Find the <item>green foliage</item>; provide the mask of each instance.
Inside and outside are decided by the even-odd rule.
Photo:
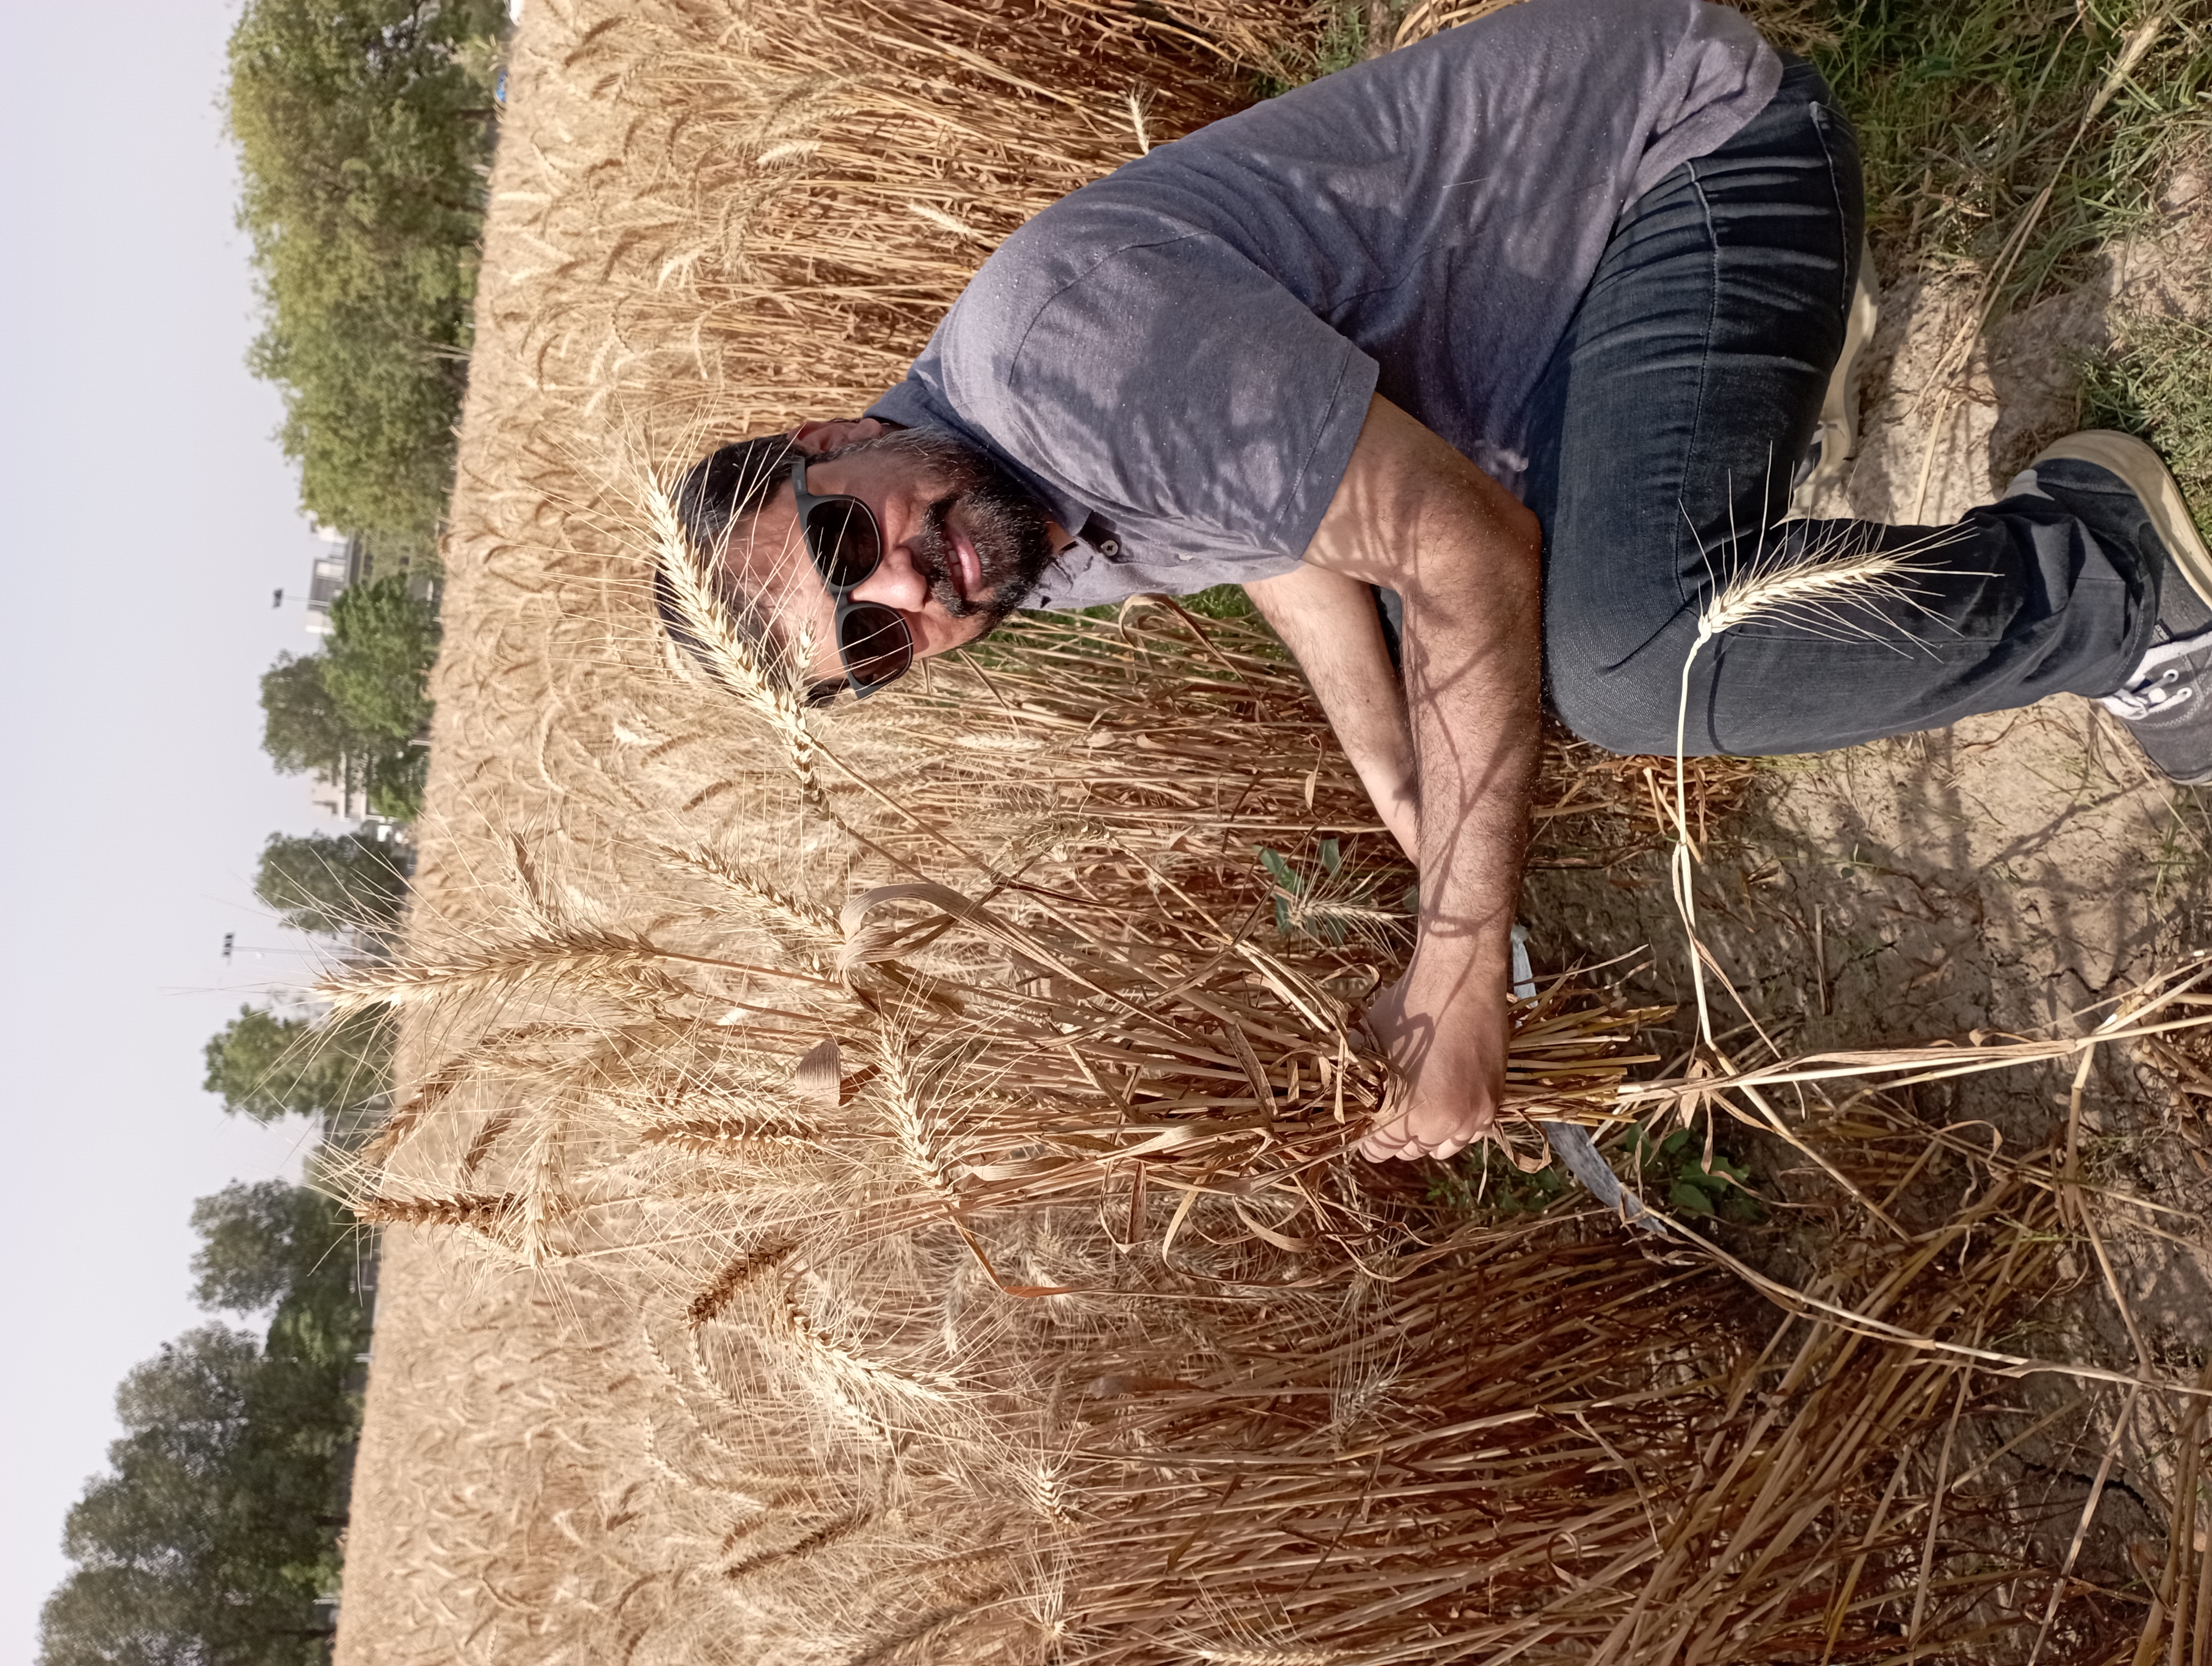
[[[1632,1185],[1668,1213],[1693,1219],[1717,1218],[1743,1225],[1758,1225],[1765,1219],[1765,1207],[1748,1189],[1749,1169],[1717,1148],[1707,1168],[1702,1136],[1689,1128],[1676,1129],[1657,1142],[1651,1141],[1639,1126],[1631,1128],[1625,1147],[1634,1165]]]
[[[336,709],[355,732],[387,743],[386,750],[411,742],[428,724],[431,712],[426,682],[437,653],[440,629],[434,604],[410,593],[404,575],[395,575],[350,586],[331,604],[330,635],[321,680]]]
[[[315,1601],[337,1581],[341,1493],[359,1410],[345,1383],[368,1331],[352,1284],[343,1213],[305,1189],[274,1183],[231,1188],[194,1207],[204,1249],[194,1262],[203,1303],[238,1310],[276,1310],[265,1341],[220,1324],[190,1331],[127,1376],[116,1397],[124,1435],[109,1447],[110,1473],[94,1478],[66,1519],[64,1549],[76,1566],[43,1612],[41,1666],[92,1666],[92,1663],[250,1663],[252,1666],[320,1666],[331,1631]]]
[[[1483,1213],[1505,1218],[1542,1212],[1569,1194],[1569,1179],[1559,1161],[1533,1173],[1523,1173],[1494,1146],[1486,1141],[1468,1148],[1430,1177],[1427,1199],[1432,1205],[1461,1214]]]
[[[304,1019],[279,1018],[266,1011],[249,1006],[206,1044],[204,1088],[222,1097],[226,1110],[269,1123],[290,1114],[332,1118],[362,1108],[372,1096],[387,1091],[391,1082],[391,1039],[387,1023],[374,1015],[359,1015],[319,1026]]]
[[[366,770],[366,795],[371,812],[397,822],[411,822],[422,814],[428,762],[428,752],[418,748],[404,753],[387,754],[370,759]]]
[[[1316,31],[1310,42],[1294,56],[1279,58],[1254,81],[1253,94],[1258,100],[1273,97],[1323,76],[1362,62],[1369,54],[1369,12],[1361,0],[1340,0],[1318,15]],[[1387,32],[1382,45],[1389,45]]]
[[[1749,1168],[1717,1150],[1710,1170],[1705,1166],[1702,1136],[1684,1128],[1653,1143],[1639,1128],[1632,1127],[1619,1152],[1627,1159],[1625,1183],[1655,1206],[1674,1215],[1698,1219],[1717,1218],[1740,1225],[1759,1225],[1766,1219],[1763,1205],[1749,1188]],[[1431,1177],[1429,1201],[1455,1213],[1506,1217],[1540,1213],[1566,1198],[1589,1202],[1558,1160],[1533,1173],[1524,1173],[1491,1144],[1472,1146]]]
[[[2212,380],[2205,368],[2212,363],[2212,328],[2183,318],[2140,318],[2126,320],[2118,341],[2109,354],[2082,366],[2083,425],[2119,429],[2146,439],[2160,450],[2188,497],[2199,527],[2212,539]]]
[[[281,771],[314,773],[367,793],[372,811],[396,820],[412,820],[420,813],[428,758],[415,743],[432,714],[426,686],[440,638],[434,604],[408,593],[406,577],[397,575],[349,587],[333,602],[329,649],[305,659],[283,654],[261,681],[265,749]]]
[[[360,1316],[352,1289],[356,1263],[349,1212],[311,1188],[275,1181],[237,1183],[195,1203],[191,1221],[203,1245],[191,1264],[197,1279],[194,1299],[207,1310],[252,1315],[273,1310],[270,1346],[288,1357],[327,1365],[345,1365],[360,1349]]]
[[[2002,299],[2023,299],[2037,292],[2069,259],[2123,231],[2149,207],[2153,181],[2166,161],[2204,136],[2212,112],[2200,96],[2212,75],[2212,58],[2192,43],[2209,17],[2204,0],[2187,0],[2118,93],[2083,131],[2082,124],[2130,33],[2152,9],[2152,0],[2085,0],[2082,7],[2028,7],[2015,0],[1834,0],[1809,53],[1859,131],[1864,159],[1870,233],[1895,265],[1989,271],[2048,186],[2051,192]]]
[[[357,1427],[340,1366],[296,1359],[273,1344],[266,1353],[245,1332],[210,1324],[183,1335],[126,1377],[114,1401],[125,1434],[107,1449],[111,1474],[98,1475],[69,1513],[61,1546],[78,1568],[46,1604],[40,1658],[48,1666],[77,1666],[77,1662],[254,1662],[254,1666],[312,1666],[324,1659],[328,1627],[315,1597],[337,1583],[341,1451]]]
[[[242,170],[240,225],[251,237],[267,319],[249,363],[284,392],[283,448],[302,465],[302,505],[327,525],[417,539],[436,523],[451,485],[453,429],[465,386],[487,164],[496,124],[490,85],[505,6],[492,0],[248,0],[229,42],[228,116]]]
[[[325,682],[323,657],[282,654],[261,680],[261,701],[264,721],[264,747],[281,773],[315,773],[333,779],[341,779],[351,759],[363,756],[373,740],[346,721]]]
[[[355,836],[295,837],[276,834],[265,842],[256,872],[254,894],[265,905],[278,912],[292,929],[311,934],[336,935],[356,930],[382,931],[396,924],[405,905],[409,880],[392,843]]]

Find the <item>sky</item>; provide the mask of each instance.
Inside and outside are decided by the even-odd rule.
[[[235,174],[217,109],[224,48],[238,0],[109,0],[92,33],[73,7],[0,0],[0,1097],[7,1151],[0,1180],[0,1666],[35,1659],[38,1606],[67,1570],[58,1547],[63,1516],[115,1438],[112,1392],[124,1372],[204,1316],[190,1303],[191,1203],[234,1180],[296,1175],[301,1132],[231,1119],[201,1086],[203,1044],[248,1000],[298,982],[310,964],[250,895],[252,863],[270,833],[341,830],[313,812],[305,778],[277,776],[258,749],[258,678],[280,650],[308,651],[301,604],[318,540],[296,508],[297,475],[274,441],[278,398],[242,368],[256,311],[244,239],[232,226]],[[219,952],[226,932],[241,946],[228,967]]]

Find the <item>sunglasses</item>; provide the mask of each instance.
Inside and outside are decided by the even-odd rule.
[[[912,632],[900,612],[880,604],[851,600],[850,593],[876,573],[883,556],[880,529],[871,510],[860,499],[846,495],[814,496],[806,488],[805,456],[793,453],[791,472],[795,508],[807,551],[817,574],[835,602],[834,634],[845,679],[859,698],[865,698],[904,674],[915,661],[915,645]]]

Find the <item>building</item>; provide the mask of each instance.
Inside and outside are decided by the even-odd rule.
[[[345,588],[368,577],[371,561],[358,534],[343,537],[327,532],[324,533],[325,550],[314,558],[307,601],[306,629],[313,635],[326,635],[331,628],[330,609],[332,603]]]

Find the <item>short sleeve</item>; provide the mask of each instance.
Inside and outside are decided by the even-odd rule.
[[[1267,274],[1214,236],[1194,233],[1121,243],[1103,253],[1093,240],[1080,269],[1040,272],[1058,264],[1031,251],[1016,285],[972,288],[935,344],[946,392],[1020,463],[1104,510],[1176,525],[1200,544],[1295,560],[1309,544],[1349,462],[1377,380],[1376,362]]]

